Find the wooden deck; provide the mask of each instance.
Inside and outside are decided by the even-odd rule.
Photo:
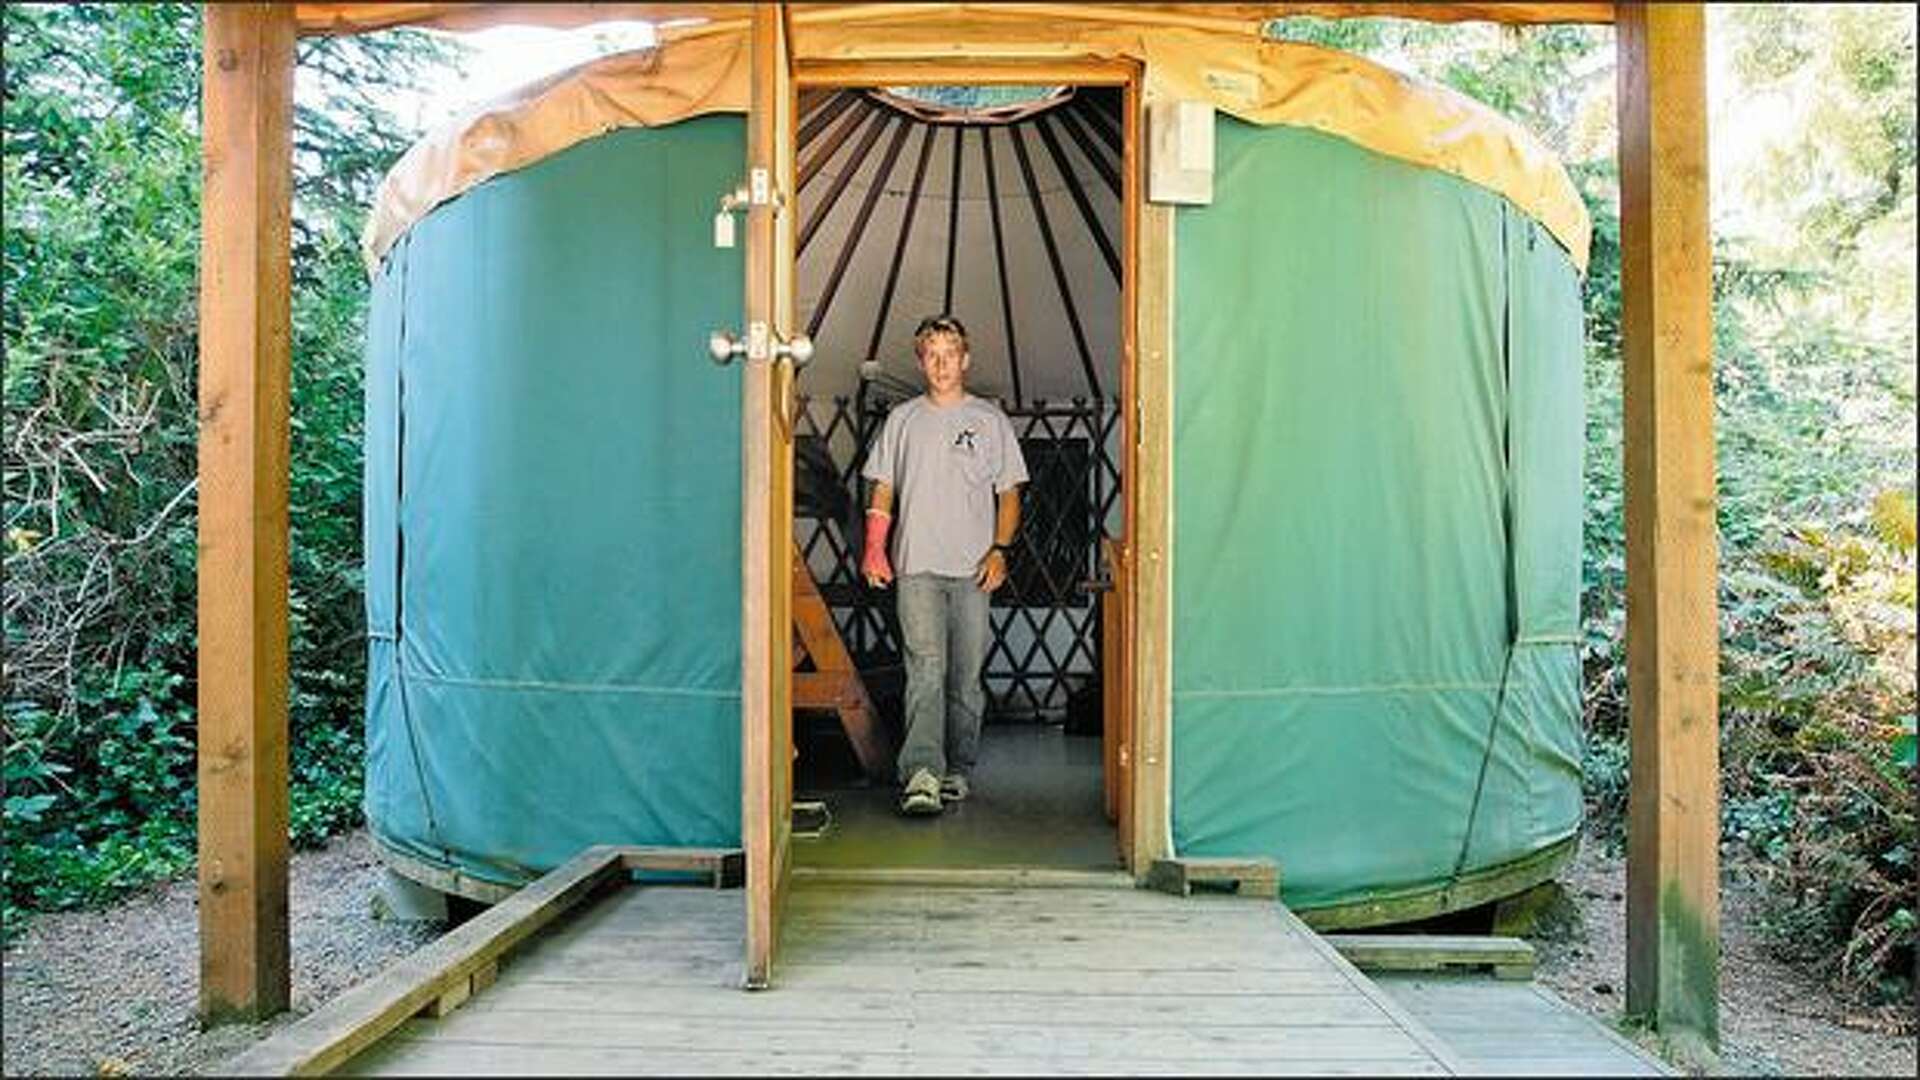
[[[652,849],[591,849],[515,897],[229,1062],[220,1072],[247,1075],[336,1070],[353,1075],[708,1074],[1457,1074],[1659,1075],[1666,1070],[1625,1040],[1529,983],[1420,974],[1366,977],[1280,903],[1215,894],[1183,898],[1135,889],[1126,874],[1036,868],[962,871],[916,868],[797,871],[773,990],[743,991],[744,893],[690,885],[624,885],[625,867],[696,862],[726,881],[726,852],[675,856]]]
[[[444,1019],[415,1019],[344,1067],[351,1074],[907,1073],[1162,1073],[1447,1074],[1467,1068],[1433,1033],[1277,904],[1230,897],[1177,898],[1126,888],[1035,888],[859,883],[802,876],[795,883],[774,990],[741,991],[743,901],[738,891],[669,887],[625,888],[521,948],[490,988]]]
[[[1468,1073],[1481,1076],[1666,1076],[1680,1073],[1546,989],[1530,982],[1503,980],[1490,975],[1411,973],[1374,974],[1376,984],[1423,1023],[1465,1062]]]

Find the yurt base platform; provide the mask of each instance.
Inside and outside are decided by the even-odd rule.
[[[1000,724],[986,726],[969,798],[947,805],[940,816],[906,817],[898,812],[899,789],[891,783],[809,788],[802,773],[796,795],[795,866],[802,868],[1038,868],[1118,871],[1120,864],[1115,827],[1104,815],[1100,737],[1065,733],[1058,724]],[[804,812],[811,801],[825,805],[825,816]],[[825,826],[804,832],[807,824]]]
[[[622,882],[617,857],[593,871],[588,855],[534,884],[519,916],[499,910],[430,945],[227,1064],[232,1074],[342,1071],[353,1075],[810,1075],[1275,1074],[1422,1075],[1531,1071],[1576,1075],[1659,1075],[1663,1068],[1590,1019],[1526,984],[1433,978],[1375,982],[1344,959],[1282,904],[1216,894],[1182,898],[1136,889],[846,883],[795,874],[770,990],[743,991],[744,894],[739,890]],[[564,914],[500,947],[501,933],[572,895]]]

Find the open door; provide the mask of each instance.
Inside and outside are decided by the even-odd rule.
[[[743,518],[742,680],[743,842],[746,858],[745,984],[752,989],[769,985],[790,865],[792,779],[791,678],[793,364],[810,356],[810,345],[793,338],[793,80],[785,4],[757,3],[752,7],[750,103],[747,126],[747,225],[745,233],[745,360],[742,418]]]

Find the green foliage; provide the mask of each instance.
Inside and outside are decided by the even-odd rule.
[[[1733,160],[1714,158],[1714,322],[1721,579],[1723,836],[1729,861],[1770,882],[1767,922],[1781,950],[1833,975],[1840,986],[1871,1000],[1907,993],[1915,938],[1915,815],[1911,782],[1914,645],[1914,16],[1908,8],[1779,6],[1713,8],[1709,39],[1728,50],[1733,87],[1715,89],[1715,131],[1762,130]],[[1587,432],[1582,597],[1586,784],[1593,829],[1614,844],[1624,840],[1628,773],[1618,183],[1613,151],[1611,43],[1587,30],[1412,27],[1391,19],[1332,24],[1291,18],[1269,26],[1269,34],[1356,49],[1477,98],[1520,121],[1563,157],[1593,219],[1593,254],[1587,281]]]
[[[200,8],[185,4],[6,5],[4,127],[6,766],[4,894],[9,932],[24,911],[96,902],[191,866],[194,854],[196,324],[199,197]],[[301,88],[296,96],[290,589],[292,836],[306,845],[358,820],[360,795],[360,713],[365,649],[360,561],[361,355],[366,288],[356,240],[383,170],[417,135],[389,114],[382,100],[454,55],[442,39],[404,32],[300,42]]]
[[[7,842],[0,858],[9,931],[17,927],[21,908],[59,908],[100,901],[159,876],[170,875],[192,865],[195,762],[192,707],[178,674],[142,669],[104,678],[88,675],[77,687],[74,713],[69,717],[20,699],[8,702],[5,823]]]

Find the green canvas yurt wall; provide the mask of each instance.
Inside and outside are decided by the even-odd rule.
[[[1492,192],[1310,131],[1220,121],[1213,204],[1180,211],[1176,235],[1172,805],[1175,849],[1184,854],[1272,855],[1283,867],[1287,902],[1301,910],[1336,908],[1353,921],[1447,909],[1450,889],[1557,849],[1576,834],[1581,814],[1577,623],[1581,532],[1582,316],[1577,275],[1564,249]]]
[[[1220,117],[1213,203],[1178,209],[1175,243],[1172,827],[1179,854],[1269,855],[1281,862],[1286,901],[1335,922],[1365,922],[1461,906],[1490,880],[1511,885],[1566,851],[1580,818],[1577,611],[1583,431],[1580,292],[1573,260],[1539,223],[1487,188],[1307,129]],[[592,843],[732,845],[739,843],[739,377],[702,359],[707,332],[741,318],[741,253],[712,247],[714,200],[741,175],[745,130],[738,114],[715,114],[661,126],[616,129],[475,185],[406,228],[376,269],[367,380],[368,818],[384,849],[471,879],[516,885]]]
[[[740,808],[739,371],[711,365],[701,351],[710,328],[737,322],[743,295],[740,253],[712,247],[712,199],[737,178],[744,145],[743,119],[721,114],[661,128],[619,130],[483,184],[419,222],[385,259],[375,278],[368,343],[365,532],[369,639],[367,817],[378,843],[419,863],[492,883],[517,885],[597,842],[737,846]]]

